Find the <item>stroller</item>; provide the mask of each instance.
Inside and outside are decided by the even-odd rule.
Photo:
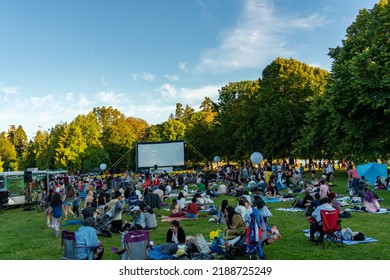
[[[96,224],[97,234],[101,236],[110,237],[112,237],[111,228],[111,223],[118,214],[123,211],[123,204],[120,200],[115,204],[116,205],[104,213],[98,213],[96,220]]]

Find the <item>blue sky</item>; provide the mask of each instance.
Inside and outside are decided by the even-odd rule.
[[[112,106],[128,116],[142,118],[150,124],[157,124],[167,120],[170,114],[175,112],[175,103],[187,104],[197,110],[206,96],[218,102],[218,89],[230,82],[258,79],[263,69],[278,57],[291,58],[331,71],[331,61],[328,55],[328,48],[339,46],[346,35],[346,29],[355,19],[360,9],[365,8],[371,9],[378,1],[370,0],[150,0],[117,0],[113,1],[93,0],[0,0],[0,131],[7,131],[10,125],[22,125],[30,139],[38,129],[46,130],[61,122],[70,122],[79,114],[86,114],[95,107]]]

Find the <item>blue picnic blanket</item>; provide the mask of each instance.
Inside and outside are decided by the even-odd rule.
[[[279,198],[273,197],[270,198],[266,196],[262,196],[262,198],[266,204],[268,201],[269,203],[274,202],[281,202],[281,200]]]
[[[151,248],[148,253],[149,258],[152,260],[169,260],[174,259],[174,256],[171,254],[161,252],[160,247],[160,245],[156,246],[154,246],[152,250]]]
[[[378,242],[379,240],[373,238],[367,237],[365,237],[365,239],[360,241],[348,240],[343,240],[343,244],[348,245],[353,245],[365,243]],[[304,232],[305,236],[309,237],[310,235],[310,229],[306,229],[302,231]]]
[[[67,220],[64,224],[63,222],[62,226],[66,226],[76,224],[83,224],[83,220],[81,219],[79,220]]]

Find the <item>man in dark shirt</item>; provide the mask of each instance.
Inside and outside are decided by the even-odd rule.
[[[82,209],[82,213],[81,211],[83,218],[83,220],[85,220],[89,217],[95,218],[94,217],[94,216],[96,209],[93,207],[91,207],[91,202],[87,202],[86,207]]]

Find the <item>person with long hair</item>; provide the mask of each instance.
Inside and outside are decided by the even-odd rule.
[[[221,202],[221,206],[217,214],[212,216],[209,221],[218,223],[219,224],[226,224],[225,218],[224,215],[226,207],[229,206],[228,202],[229,201],[225,199]]]
[[[171,204],[170,207],[170,212],[169,217],[183,217],[185,216],[185,212],[181,211],[180,206],[177,200],[178,199],[173,199]]]
[[[185,200],[183,192],[179,192],[177,200],[179,204],[180,210],[182,210],[186,208],[186,200]]]
[[[167,232],[166,237],[166,242],[169,243],[186,243],[186,236],[184,231],[182,227],[180,226],[179,221],[175,220],[170,223],[170,228]]]
[[[378,212],[380,209],[380,205],[378,201],[371,190],[367,190],[363,201],[363,205],[362,210],[373,213]]]
[[[226,240],[232,239],[238,236],[242,236],[246,229],[246,227],[244,221],[241,215],[234,210],[236,209],[231,206],[227,206],[225,210],[225,218],[227,226],[227,227],[224,231],[224,236]]]
[[[67,220],[68,213],[71,213],[74,217],[75,215],[73,211],[72,212],[73,205],[73,201],[75,197],[76,194],[74,189],[72,185],[70,184],[68,184],[66,188],[66,191],[63,200],[63,204],[64,220]]]

